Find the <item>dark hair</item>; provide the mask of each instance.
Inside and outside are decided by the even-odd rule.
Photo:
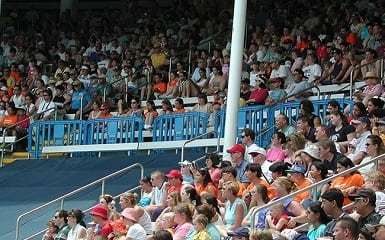
[[[153,110],[156,110],[156,108],[155,104],[153,100],[149,100],[148,99],[147,104],[149,104]]]
[[[255,139],[255,133],[252,129],[248,128],[244,128],[243,131],[244,135],[250,137],[250,139],[254,141]]]
[[[277,137],[280,141],[281,144],[285,144],[287,142],[285,134],[279,131],[278,131],[273,134],[277,135]]]
[[[163,99],[161,103],[166,105],[167,106],[167,110],[172,111],[173,111],[173,108],[171,103],[170,100],[166,99]]]
[[[330,202],[335,201],[338,208],[342,209],[344,200],[344,196],[341,190],[336,188],[330,188],[321,195],[321,198],[330,201]]]
[[[262,177],[262,170],[260,164],[254,163],[249,163],[246,167],[245,171],[252,171],[250,172],[256,173],[257,177],[260,178]]]
[[[309,100],[307,99],[305,99],[301,101],[300,105],[301,105],[303,110],[306,115],[313,113],[314,109],[313,103]]]
[[[361,102],[357,102],[353,104],[355,105],[353,106],[356,106],[360,111],[360,115],[357,117],[366,116],[367,114],[366,106]]]
[[[153,184],[151,182],[151,177],[147,176],[145,176],[139,181],[141,182],[149,184]]]
[[[300,121],[308,124],[308,126],[311,126],[312,125],[312,121],[306,116],[304,115],[302,115],[297,118],[297,122]]]
[[[206,159],[210,159],[212,162],[213,166],[218,167],[218,166],[220,163],[220,158],[218,154],[214,153],[208,153],[210,154],[206,154]]]
[[[80,209],[73,209],[67,214],[70,215],[71,215],[75,217],[76,221],[76,223],[80,224],[81,226],[86,227],[86,225],[84,221],[83,222],[84,214]]]
[[[342,157],[337,160],[337,164],[339,164],[348,169],[353,167],[355,166],[354,164],[349,158],[345,157]]]
[[[208,102],[207,95],[203,93],[199,93],[201,94],[198,94],[197,98],[201,98],[204,99],[205,104]]]
[[[312,166],[313,166],[318,170],[320,171],[321,178],[323,179],[327,178],[328,172],[328,170],[326,166],[322,161],[317,160],[312,162]]]
[[[47,89],[42,92],[45,93],[49,95],[51,99],[53,95],[52,96],[52,91],[49,89]]]
[[[206,186],[210,183],[214,183],[213,182],[211,178],[210,174],[207,168],[202,168],[197,171],[202,175],[203,179],[203,186],[207,187]]]
[[[221,167],[219,168],[223,169],[227,167],[231,167],[232,165],[233,164],[229,161],[226,160],[221,162]]]
[[[318,201],[311,203],[309,207],[309,210],[314,213],[318,213],[319,215],[319,222],[323,224],[327,224],[330,220],[329,218],[324,211],[321,206],[321,203]]]
[[[184,105],[184,102],[182,98],[177,98],[173,101],[176,102],[180,103],[178,104]]]
[[[360,229],[357,222],[352,218],[347,216],[344,216],[338,220],[336,224],[339,224],[343,229],[347,229],[349,230],[351,234],[353,239],[357,239],[359,234],[359,229]]]
[[[213,207],[216,211],[216,212],[220,214],[220,210],[218,205],[218,201],[216,197],[210,194],[206,194],[203,198],[205,199],[206,203]]]
[[[328,102],[328,106],[329,105],[334,108],[337,108],[338,112],[340,109],[340,105],[339,104],[336,100],[332,100]]]
[[[342,125],[346,125],[348,122],[346,117],[342,112],[338,111],[334,111],[329,114],[336,116],[339,116],[342,122]]]
[[[360,230],[359,234],[363,235],[366,240],[374,240],[371,233],[369,232],[365,229],[360,229]]]
[[[187,193],[192,204],[193,202],[194,206],[198,206],[201,205],[201,201],[200,197],[195,188],[191,187],[187,186],[189,187],[185,187],[184,191]]]
[[[368,100],[368,102],[370,101],[374,106],[380,109],[382,109],[384,105],[384,101],[383,101],[379,98],[372,98]]]
[[[234,178],[238,177],[237,176],[237,172],[235,168],[231,166],[229,166],[222,169],[222,174],[224,173],[228,173],[232,175],[233,175]]]
[[[155,231],[153,235],[153,239],[156,240],[173,240],[173,238],[170,232],[166,230],[157,230],[159,231]]]
[[[67,220],[68,214],[68,212],[67,211],[62,209],[63,210],[58,210],[57,212],[59,217],[62,218],[64,218],[64,222],[67,223],[68,219]]]
[[[328,148],[331,153],[336,154],[337,152],[337,150],[335,144],[332,140],[328,139],[323,140],[319,141],[318,146],[319,146],[325,149]]]

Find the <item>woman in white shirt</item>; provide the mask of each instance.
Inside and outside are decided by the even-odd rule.
[[[82,239],[86,237],[86,231],[85,224],[83,221],[83,219],[84,215],[82,211],[78,209],[74,209],[70,211],[67,218],[68,220],[68,225],[70,228],[69,232],[68,233],[67,240],[75,240]]]
[[[126,236],[126,240],[143,240],[147,239],[146,235],[146,231],[144,229],[138,222],[135,212],[135,210],[131,208],[125,208],[121,214],[123,218],[123,220],[126,225],[128,230]]]
[[[137,222],[144,228],[147,234],[151,234],[152,232],[152,227],[151,218],[148,212],[143,208],[137,205],[137,198],[138,198],[137,194],[129,192],[125,192],[127,193],[122,194],[120,198],[120,201],[121,209],[131,209],[135,215],[136,219],[137,217]]]

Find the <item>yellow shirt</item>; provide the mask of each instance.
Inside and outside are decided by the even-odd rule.
[[[159,69],[158,68],[166,63],[166,55],[163,53],[155,53],[151,55],[151,60],[153,65],[155,69]]]
[[[211,240],[211,238],[206,230],[198,232],[194,235],[193,240]]]

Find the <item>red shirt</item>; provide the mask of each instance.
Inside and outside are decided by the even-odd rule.
[[[265,100],[266,99],[268,95],[268,91],[267,89],[259,88],[260,89],[256,89],[251,92],[249,99],[254,99],[256,104],[264,104]]]
[[[101,225],[101,228],[99,232],[97,232],[96,236],[99,236],[106,237],[111,233],[113,232],[113,228],[108,220],[102,227]]]

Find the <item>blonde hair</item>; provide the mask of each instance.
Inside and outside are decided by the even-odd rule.
[[[374,171],[374,172],[369,173],[368,177],[368,181],[369,181],[373,182],[375,186],[382,190],[385,189],[385,176],[382,172],[378,171]]]
[[[135,204],[136,206],[137,202],[138,194],[131,192],[126,192],[122,194],[121,197],[122,198],[130,204],[134,206]]]
[[[231,191],[233,195],[237,195],[240,189],[239,183],[231,181],[226,183],[226,188],[230,190],[231,190]]]
[[[196,221],[196,223],[200,223],[201,224],[205,227],[207,226],[209,222],[207,217],[206,216],[202,214],[199,214],[195,216],[193,220],[194,224]]]
[[[172,200],[172,204],[173,206],[171,207],[176,207],[177,205],[181,203],[181,197],[179,193],[177,192],[171,192],[169,195],[170,198],[171,196]]]
[[[279,177],[273,182],[276,184],[277,184],[282,187],[289,193],[296,190],[296,188],[295,183],[288,178],[286,177]]]
[[[267,230],[253,230],[250,234],[250,240],[273,240],[272,234],[271,231]]]

